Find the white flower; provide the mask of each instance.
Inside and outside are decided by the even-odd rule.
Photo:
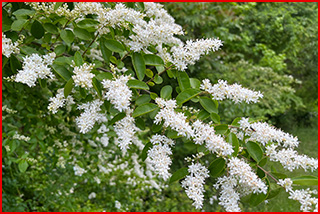
[[[115,203],[115,208],[120,209],[121,207],[121,203],[120,202],[116,200]]]
[[[208,150],[214,153],[217,153],[224,156],[231,155],[233,152],[232,145],[225,142],[224,138],[220,136],[215,134],[215,132],[214,127],[210,126],[209,124],[205,124],[203,123],[199,120],[198,120],[193,123],[194,133],[194,143],[202,145],[205,141],[205,145]]]
[[[74,67],[73,73],[76,74],[72,76],[73,80],[74,80],[75,86],[79,86],[83,88],[91,88],[93,87],[92,83],[92,79],[95,75],[92,73],[90,73],[92,69],[93,69],[95,65],[93,64],[88,64],[84,63],[83,65]]]
[[[170,139],[162,135],[155,134],[157,135],[153,135],[150,141],[153,145],[153,147],[152,148],[148,150],[148,157],[146,161],[150,163],[152,167],[152,171],[153,171],[166,181],[171,175],[169,172],[170,166],[172,162],[172,161],[169,155],[173,154],[172,153],[170,146],[174,144],[174,142]]]
[[[88,171],[86,171],[86,170],[77,165],[76,164],[73,168],[76,176],[81,176]]]
[[[111,102],[114,106],[117,109],[121,112],[122,112],[129,109],[132,93],[128,86],[126,84],[131,77],[122,75],[114,81],[110,80],[103,80],[102,84],[105,89],[107,89],[106,93],[104,94],[104,98],[105,98]]]
[[[249,141],[255,141],[259,142],[263,145],[264,145],[269,142],[281,143],[285,147],[297,147],[299,144],[298,138],[291,135],[273,127],[268,124],[264,122],[264,123],[259,122],[249,123],[249,119],[247,118],[243,118],[239,121],[240,127],[241,128],[243,132],[244,131],[246,136],[250,136],[251,137],[246,140]]]
[[[158,124],[163,120],[164,120],[164,122],[163,126],[165,127],[169,127],[178,132],[178,135],[185,136],[189,138],[193,136],[194,134],[192,128],[187,121],[187,118],[184,114],[180,112],[178,113],[173,110],[176,106],[176,101],[174,100],[170,100],[166,101],[161,98],[156,98],[155,101],[161,109],[160,110],[155,117],[155,123]]]
[[[13,44],[11,39],[5,37],[7,36],[2,32],[2,54],[6,56],[8,59],[12,53],[18,53],[16,54],[20,53],[20,49],[17,47],[19,44],[20,43],[16,42]]]
[[[80,133],[86,133],[91,130],[96,122],[100,122],[105,120],[105,116],[102,114],[98,112],[102,110],[101,109],[100,107],[103,103],[103,101],[99,100],[94,100],[94,101],[82,104],[78,106],[78,109],[83,110],[85,111],[78,117],[76,119],[77,126],[80,128]]]
[[[56,56],[54,52],[53,52],[46,55],[41,56],[37,54],[33,54],[29,56],[24,57],[23,65],[23,69],[18,71],[18,73],[15,78],[15,82],[20,82],[26,84],[30,87],[32,87],[36,85],[35,83],[38,78],[43,79],[49,78],[53,78],[54,76],[49,66],[52,65],[53,61],[55,57]]]
[[[204,166],[199,163],[191,163],[193,164],[189,165],[188,171],[191,175],[187,175],[185,179],[182,182],[182,187],[185,188],[185,191],[188,197],[194,201],[192,205],[197,209],[201,209],[203,204],[204,197],[203,192],[205,192],[204,188],[205,178],[209,177],[209,172]]]
[[[48,106],[48,110],[52,112],[53,114],[57,113],[59,108],[63,107],[66,103],[70,105],[73,104],[74,104],[73,97],[70,95],[69,94],[67,98],[64,97],[64,88],[60,88],[62,89],[58,89],[57,92],[56,96],[54,97],[49,98],[49,102],[50,102]]]
[[[94,192],[90,193],[88,197],[89,199],[93,199],[96,198],[96,194],[97,193]]]
[[[22,135],[21,135],[16,132],[13,136],[12,138],[14,139],[26,141],[26,142],[30,140],[30,137]]]
[[[258,102],[258,99],[263,97],[259,90],[258,92],[247,89],[238,84],[229,85],[228,86],[227,81],[222,80],[218,80],[218,84],[212,85],[208,79],[204,79],[201,84],[200,89],[201,89],[211,94],[213,98],[213,99],[218,100],[230,99],[237,103],[244,101],[249,104],[251,102],[255,103]]]

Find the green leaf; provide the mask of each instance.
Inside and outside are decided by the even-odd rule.
[[[102,54],[103,59],[104,59],[106,64],[109,64],[110,62],[110,58],[112,55],[112,51],[111,51],[106,47],[105,43],[105,40],[106,39],[102,38],[100,40],[100,47]]]
[[[95,90],[96,90],[99,97],[102,98],[102,85],[94,76],[92,79],[92,83]]]
[[[199,89],[201,84],[200,80],[199,80],[195,78],[190,78],[190,84],[192,88],[194,88]]]
[[[20,9],[15,11],[12,13],[12,14],[16,16],[31,16],[35,14],[35,11],[34,10],[24,9]]]
[[[31,28],[31,33],[35,38],[39,39],[43,37],[44,35],[44,29],[42,25],[39,21],[35,20],[32,25]]]
[[[164,63],[161,57],[160,57],[156,55],[151,54],[147,54],[143,56],[146,65],[150,65],[155,66],[164,65]]]
[[[112,125],[116,122],[122,119],[126,116],[126,113],[122,112],[118,114],[111,119],[108,123],[108,125]]]
[[[58,34],[59,32],[57,27],[51,23],[45,23],[43,26],[46,31],[53,34]]]
[[[140,157],[142,161],[145,161],[146,157],[147,159],[147,154],[148,150],[152,147],[152,143],[150,142],[148,142],[143,149],[141,153]]]
[[[139,89],[149,90],[149,87],[145,82],[133,79],[132,79],[130,80],[129,80],[127,84],[128,86],[128,87],[132,88]]]
[[[125,49],[123,45],[119,42],[115,40],[106,39],[105,42],[105,46],[110,50],[114,52],[120,53],[125,51]]]
[[[20,62],[16,57],[17,56],[11,55],[10,58],[10,64],[11,70],[13,73],[17,73],[19,69],[20,71],[22,68],[22,66]]]
[[[38,79],[39,83],[41,87],[42,88],[46,88],[47,87],[47,83],[46,79]]]
[[[241,126],[239,124],[240,119],[241,121],[241,117],[238,117],[234,119],[231,125],[237,127]]]
[[[141,12],[143,12],[145,8],[144,5],[144,3],[142,2],[136,2],[137,7],[139,8]]]
[[[156,133],[160,131],[161,130],[163,126],[163,122],[159,123],[160,124],[153,123],[151,128],[152,132]]]
[[[155,100],[158,96],[156,93],[151,92],[150,95],[151,99]]]
[[[212,113],[218,113],[218,108],[216,103],[211,99],[207,97],[200,97],[200,103],[201,105],[207,112]]]
[[[82,56],[79,51],[77,51],[74,56],[74,61],[76,66],[81,66],[84,62]]]
[[[163,78],[157,74],[156,74],[153,81],[157,84],[161,84],[163,82]]]
[[[137,117],[154,111],[158,109],[159,107],[155,104],[151,103],[147,103],[142,105],[141,105],[136,108],[132,114],[132,117]]]
[[[218,177],[225,167],[226,161],[221,157],[219,158],[218,158],[211,162],[211,163],[208,168],[208,169],[210,172],[210,176],[214,178],[214,177]]]
[[[252,206],[256,206],[260,204],[262,202],[267,198],[268,194],[258,193],[254,194],[251,194],[250,201],[249,199],[249,204]]]
[[[60,32],[60,36],[65,43],[66,41],[66,44],[71,45],[71,44],[74,40],[74,35],[72,31],[70,30],[63,30]]]
[[[56,2],[55,7],[54,5],[54,10],[57,10],[60,6],[64,4],[64,2]]]
[[[133,53],[132,58],[132,62],[137,75],[138,79],[142,81],[145,75],[146,66],[145,63],[144,59],[140,53]]]
[[[276,172],[272,171],[271,170],[271,174],[278,178],[279,179],[284,179],[288,177],[286,174]]]
[[[263,157],[263,152],[260,146],[255,142],[250,141],[246,143],[247,150],[252,158],[258,163]]]
[[[150,95],[146,94],[141,95],[136,101],[135,100],[136,105],[141,105],[147,103],[151,100]]]
[[[178,74],[177,78],[179,86],[182,92],[183,91],[187,89],[190,88],[190,80],[186,72],[182,71],[184,72],[178,72]]]
[[[201,90],[197,89],[190,88],[188,89],[187,89],[178,94],[178,96],[176,98],[177,104],[180,105],[181,105],[194,97],[200,94],[201,92]]]
[[[269,188],[269,193],[266,199],[270,199],[273,198],[279,194],[283,188],[278,185],[275,183],[270,183]]]
[[[57,56],[62,55],[66,50],[66,46],[62,44],[57,46],[56,46],[54,50],[54,52],[55,52]]]
[[[221,135],[225,134],[228,130],[228,125],[226,124],[222,124],[218,125],[214,127],[216,134],[221,134]]]
[[[154,77],[153,76],[153,74],[152,70],[148,69],[146,69],[145,72],[146,76],[150,78]]]
[[[84,29],[85,29],[90,32],[92,32],[96,31],[96,26],[100,25],[98,24],[100,23],[96,20],[88,18],[86,18],[82,20],[77,23],[77,27]]]
[[[73,31],[75,35],[76,36],[81,39],[84,40],[90,40],[92,39],[92,35],[85,29],[79,28],[80,27],[75,27]]]
[[[202,110],[198,113],[197,117],[199,120],[203,120],[207,119],[210,115],[208,112],[203,109],[204,110]]]
[[[170,184],[176,181],[180,180],[186,176],[187,174],[188,176],[188,168],[186,167],[182,167],[184,168],[181,168],[174,173],[173,174],[170,179],[169,181],[169,185]]]
[[[160,97],[164,99],[169,99],[171,98],[172,90],[173,90],[171,86],[169,85],[167,85],[163,87],[160,92]]]
[[[232,156],[236,157],[239,151],[239,141],[235,134],[234,133],[230,133],[228,136],[228,140],[227,141],[231,144],[232,144],[234,152],[233,151]]]
[[[20,31],[24,26],[27,22],[27,20],[25,19],[17,19],[19,20],[15,20],[11,25],[11,30],[16,31]]]
[[[141,118],[137,117],[139,118],[135,118],[135,124],[139,129],[144,130],[145,130],[146,126],[145,128],[145,121]]]
[[[26,160],[21,160],[18,165],[19,171],[22,173],[24,173],[27,169],[29,165],[28,164]]]
[[[294,177],[290,179],[293,181],[293,184],[302,185],[306,185],[310,186],[314,185],[318,185],[318,178],[314,176],[305,175],[307,176],[304,176]]]
[[[65,66],[54,64],[52,66],[54,71],[61,77],[66,81],[67,81],[71,78],[71,74],[65,67]]]
[[[218,123],[220,123],[220,116],[216,113],[211,113],[210,116],[213,122]]]
[[[73,78],[70,78],[67,82],[64,87],[64,96],[66,99],[71,92],[74,85],[72,84],[74,83]]]
[[[109,79],[109,80],[113,79],[113,77],[112,73],[106,72],[105,73],[101,73],[97,75],[96,76],[97,79],[101,81],[105,79]]]

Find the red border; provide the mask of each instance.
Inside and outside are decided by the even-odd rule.
[[[198,2],[317,2],[319,3],[319,0],[318,1],[308,0],[302,1],[304,0],[296,1],[281,0],[273,1],[275,0],[267,1],[263,0],[253,1],[240,0],[230,1],[217,1],[203,0]],[[126,0],[122,1],[115,1],[118,2],[194,2],[196,1],[184,0],[173,1],[165,0],[155,1],[145,0],[147,1],[139,0],[133,1],[129,0]],[[25,1],[17,0],[5,1],[1,0],[1,4],[3,2],[35,2],[29,0]],[[0,150],[1,152],[1,174],[0,176],[2,181],[2,145]],[[80,1],[70,0],[64,1],[58,0],[54,2],[78,2]],[[113,2],[111,1],[98,1],[91,0],[87,1],[83,1],[86,2]],[[318,74],[318,100],[320,96],[319,94],[320,90],[319,89],[319,82],[320,78]],[[49,212],[52,213],[79,213],[77,212]],[[175,214],[176,213],[195,213],[193,212],[169,212]],[[318,6],[318,21],[320,17],[319,10],[319,4]],[[0,102],[2,107],[2,89],[1,91],[1,97]],[[168,212],[153,212],[156,213],[162,214],[168,213]],[[266,213],[285,213],[283,212],[263,212]],[[2,25],[2,9],[0,18],[1,22],[1,27]],[[99,212],[81,212],[84,213],[101,213]],[[39,2],[53,2],[53,1],[49,1],[45,0],[46,1],[36,1]],[[2,69],[2,67],[2,56],[0,59],[0,63]],[[318,116],[318,128],[320,123],[320,118]],[[1,207],[1,213],[13,213],[11,212],[2,212],[2,206]],[[319,53],[320,46],[318,41],[318,52]],[[1,123],[1,138],[2,136],[2,121]],[[2,190],[1,193],[1,198],[0,200],[2,205]],[[107,212],[110,213],[122,213],[120,212]],[[147,212],[134,212],[137,213],[149,213]],[[320,135],[320,134],[318,129],[318,140]],[[319,54],[318,54],[318,63],[320,59]],[[0,80],[1,86],[2,84],[2,77]],[[318,64],[318,71],[320,67],[319,62]],[[0,115],[2,119],[2,110],[0,114]],[[39,213],[48,213],[46,212],[36,212]],[[301,213],[299,212],[289,212],[292,213]],[[319,20],[318,23],[318,30],[320,25],[319,24]],[[318,154],[319,152],[319,143],[318,145]],[[1,51],[2,49],[2,41],[1,43]],[[31,212],[23,212],[26,213],[33,213]],[[213,212],[205,212],[208,213],[215,213]],[[2,75],[2,70],[1,68],[1,77]],[[2,182],[1,183],[1,190],[2,188]],[[241,212],[244,213],[250,213],[248,212]],[[319,102],[318,104],[318,109],[319,107]],[[319,176],[319,171],[318,173],[318,178]],[[319,31],[318,34],[319,36]]]

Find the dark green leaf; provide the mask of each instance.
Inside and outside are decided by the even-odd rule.
[[[177,104],[180,105],[181,105],[194,97],[200,94],[201,92],[201,91],[197,89],[190,88],[188,89],[187,89],[178,94],[178,96],[176,98]]]
[[[64,87],[64,96],[66,99],[71,92],[74,85],[72,84],[74,83],[73,78],[70,78],[67,82]]]
[[[314,185],[318,185],[318,178],[314,176],[307,175],[305,176],[294,177],[290,179],[293,181],[293,184],[302,185],[306,185],[310,186]]]
[[[101,81],[105,79],[109,79],[109,80],[113,79],[113,77],[112,73],[106,72],[105,73],[101,73],[97,75],[96,76],[97,79]]]
[[[74,61],[76,66],[81,66],[84,62],[82,56],[79,51],[77,51],[74,56]]]
[[[135,100],[136,105],[141,105],[147,103],[151,100],[150,95],[146,94],[141,95],[136,101]]]
[[[115,40],[106,39],[105,42],[105,46],[110,50],[114,52],[120,53],[124,51],[125,51],[125,49],[123,45],[119,42]]]
[[[236,157],[239,151],[239,141],[235,134],[234,133],[230,133],[228,136],[228,141],[231,145],[232,144],[234,152],[233,151],[232,156]]]
[[[152,129],[151,127],[152,132],[156,133],[160,131],[161,130],[163,126],[163,122],[158,124],[154,123],[152,125]]]
[[[288,177],[286,174],[275,172],[271,171],[271,174],[278,178],[279,179],[284,179]]]
[[[211,113],[210,116],[213,122],[216,123],[220,123],[220,116],[216,113]]]
[[[61,77],[66,81],[68,81],[71,77],[71,73],[63,66],[55,64],[52,65],[54,71]]]
[[[13,73],[17,73],[19,69],[20,71],[22,68],[22,66],[19,60],[13,55],[11,55],[10,58],[10,64],[11,70]]]
[[[98,24],[100,23],[96,20],[88,18],[84,18],[86,19],[82,20],[77,23],[77,27],[84,29],[85,29],[90,32],[92,32],[96,31],[96,26],[100,25]]]
[[[136,72],[136,74],[138,78],[138,79],[142,81],[145,75],[146,66],[145,63],[144,59],[140,53],[133,53],[132,60],[133,65]]]
[[[164,65],[164,63],[161,57],[160,57],[156,55],[151,54],[147,54],[143,56],[146,65],[150,65],[155,66]]]
[[[102,54],[103,59],[104,59],[106,64],[109,64],[110,60],[110,58],[112,55],[112,51],[111,51],[106,47],[105,42],[105,40],[106,39],[102,38],[100,40],[100,47]]]
[[[41,87],[42,88],[46,88],[47,87],[47,83],[46,79],[39,79],[39,83]]]
[[[198,113],[197,117],[199,120],[203,120],[207,119],[210,115],[208,112],[203,109],[204,110],[202,110]]]
[[[132,114],[132,117],[137,117],[151,112],[154,111],[159,108],[156,104],[151,103],[147,103],[142,105],[141,105],[136,108]]]
[[[116,122],[122,119],[126,116],[126,113],[122,112],[118,114],[111,119],[108,123],[108,125],[112,125]]]
[[[258,163],[263,157],[263,152],[260,146],[255,142],[250,141],[246,143],[247,150],[252,158]]]
[[[18,165],[19,170],[22,174],[23,173],[27,170],[28,166],[28,164],[26,160],[21,160]]]
[[[50,33],[54,34],[58,34],[59,32],[57,27],[51,23],[45,23],[43,26],[45,30],[49,32]]]
[[[130,80],[129,80],[127,84],[128,86],[128,87],[132,88],[139,89],[149,90],[149,87],[145,82],[133,79],[132,79]]]
[[[98,95],[101,99],[102,95],[102,85],[94,76],[92,79],[92,83],[94,88],[97,92]]]
[[[32,25],[31,28],[31,33],[35,38],[39,39],[43,37],[44,35],[44,29],[42,25],[39,21],[35,20]]]
[[[226,161],[221,157],[219,158],[218,158],[211,162],[211,163],[208,168],[208,169],[210,172],[211,177],[214,177],[212,178],[219,176],[221,172],[222,172],[225,167]]]
[[[178,170],[174,173],[173,174],[171,177],[169,182],[170,184],[174,182],[182,179],[187,175],[188,175],[188,169],[189,168],[186,167],[182,168]]]
[[[201,105],[207,112],[212,113],[218,113],[218,109],[216,103],[211,99],[207,97],[200,97],[200,103]]]
[[[146,128],[145,125],[145,121],[141,118],[137,117],[139,118],[135,118],[135,123],[136,125],[139,129],[144,130]]]
[[[278,185],[274,183],[270,183],[269,189],[270,187],[269,193],[266,199],[270,199],[278,195],[281,191],[282,190],[284,189]]]
[[[222,135],[226,133],[228,129],[228,125],[226,124],[222,124],[218,125],[214,127],[216,134],[221,134]]]
[[[184,72],[178,72],[178,74],[177,78],[179,86],[182,92],[183,91],[187,89],[190,88],[190,80],[186,72],[182,71]]]
[[[152,143],[150,142],[148,142],[143,149],[141,153],[140,157],[142,161],[146,161],[145,160],[147,157],[147,151],[152,147]]]
[[[81,39],[84,40],[89,40],[93,39],[91,34],[85,29],[77,27],[75,27],[73,31],[75,35],[76,36]]]
[[[56,54],[58,56],[62,54],[66,51],[66,46],[61,44],[62,45],[58,45],[54,50],[54,51]]]
[[[169,85],[167,85],[163,87],[160,92],[160,97],[164,99],[169,99],[171,98],[172,90],[173,90],[171,86]]]
[[[60,36],[65,43],[66,41],[66,44],[71,45],[71,44],[74,40],[74,35],[72,31],[70,30],[63,30],[60,32]]]
[[[238,122],[241,120],[241,117],[238,117],[234,119],[231,125],[237,127],[239,127],[240,126]]]

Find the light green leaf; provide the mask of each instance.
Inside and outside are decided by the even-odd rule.
[[[71,92],[74,85],[72,84],[74,83],[73,78],[70,78],[67,82],[64,87],[64,96],[66,99]]]
[[[169,185],[170,184],[174,182],[182,179],[187,175],[188,175],[188,168],[186,167],[182,167],[184,168],[181,168],[174,173],[173,174],[170,179],[169,181]]]
[[[74,61],[76,66],[81,66],[84,62],[82,56],[79,51],[77,51],[74,56]]]
[[[210,176],[214,178],[217,177],[218,177],[225,167],[226,161],[221,157],[219,158],[218,158],[211,162],[211,163],[208,168],[208,169],[210,172]]]
[[[24,26],[27,22],[27,20],[25,19],[17,19],[19,20],[15,20],[11,25],[11,30],[16,31],[20,31]]]
[[[140,53],[133,53],[132,60],[133,65],[136,72],[136,74],[138,78],[138,79],[142,81],[145,75],[146,66],[145,63],[144,59]]]
[[[27,169],[29,165],[28,164],[26,160],[21,160],[18,165],[19,171],[22,173],[24,173]]]
[[[54,64],[52,65],[54,72],[55,70],[55,74],[56,73],[66,81],[67,81],[71,78],[71,74],[65,67],[65,66]]]
[[[188,89],[187,89],[178,94],[178,96],[176,98],[177,104],[180,105],[181,105],[194,97],[200,94],[201,92],[201,90],[190,88]]]
[[[211,99],[207,97],[200,97],[200,103],[203,108],[208,112],[211,113],[218,113],[218,110],[217,103],[216,103]]]
[[[263,157],[263,152],[260,146],[255,142],[250,141],[246,143],[247,150],[252,158],[258,163]]]
[[[31,16],[35,14],[35,11],[34,10],[24,9],[20,9],[15,11],[12,13],[12,14],[16,16]]]
[[[96,20],[88,18],[86,18],[82,20],[77,23],[77,27],[84,29],[85,29],[90,32],[92,32],[96,31],[96,26],[100,25],[98,24],[100,23]]]
[[[45,30],[49,32],[50,33],[54,34],[58,34],[59,32],[57,27],[51,23],[45,23],[43,26]]]
[[[140,105],[136,108],[132,114],[132,117],[137,117],[154,111],[158,109],[159,108],[156,104],[150,103],[145,103],[147,104]]]
[[[76,36],[81,39],[84,40],[89,40],[93,39],[91,33],[89,33],[86,29],[78,28],[80,27],[75,27],[73,31],[75,35]]]
[[[178,74],[177,78],[179,86],[182,92],[183,91],[187,89],[190,88],[190,80],[186,72],[182,71],[184,72],[178,72]]]
[[[161,57],[160,57],[156,55],[151,54],[147,54],[143,56],[146,65],[150,65],[155,66],[164,65],[164,63]]]
[[[214,127],[216,134],[221,134],[221,135],[225,134],[228,130],[228,125],[226,124],[222,124],[218,125]]]
[[[106,39],[105,42],[104,41],[106,47],[110,50],[114,52],[120,53],[125,51],[125,49],[123,45],[119,42],[115,40]]]
[[[113,77],[112,73],[106,72],[105,73],[101,73],[97,75],[96,76],[97,79],[101,81],[105,79],[109,79],[109,80],[113,79]]]
[[[210,115],[208,112],[203,109],[198,113],[197,117],[199,120],[203,120],[207,119]]]
[[[304,176],[294,177],[290,179],[293,181],[293,184],[302,185],[307,185],[309,186],[316,185],[314,186],[318,185],[318,178],[314,176],[313,176],[305,175],[307,176]]]
[[[160,92],[160,97],[164,99],[169,99],[171,98],[172,90],[173,90],[171,86],[169,85],[167,85],[163,87]]]
[[[214,123],[218,123],[219,125],[220,121],[220,116],[216,113],[211,113],[210,116],[212,120]]]
[[[156,74],[153,81],[157,84],[161,84],[163,82],[163,78],[157,74]]]
[[[56,46],[54,50],[54,52],[55,52],[57,56],[62,55],[66,50],[66,46],[62,44],[57,46]]]
[[[233,151],[232,156],[236,157],[239,151],[239,141],[235,134],[234,133],[230,133],[228,136],[228,140],[227,141],[231,144],[232,144],[234,152]]]
[[[129,80],[127,84],[128,86],[128,87],[132,88],[139,89],[149,90],[149,87],[145,82],[133,79],[132,79],[130,80]]]
[[[92,83],[94,88],[97,92],[98,95],[101,99],[102,95],[102,85],[94,76],[92,79]]]
[[[199,89],[201,84],[200,80],[199,80],[195,78],[190,78],[190,84],[192,88],[194,88]]]
[[[141,95],[136,101],[135,100],[136,105],[140,105],[150,102],[151,98],[150,99],[150,95],[146,94]]]
[[[111,51],[106,47],[105,42],[105,40],[106,39],[102,38],[100,40],[100,47],[102,54],[103,59],[104,59],[106,64],[109,64],[110,60],[110,58],[112,55],[112,51]]]
[[[66,41],[66,44],[71,45],[71,44],[74,40],[74,35],[72,31],[70,30],[63,30],[60,32],[60,36],[65,43]]]

